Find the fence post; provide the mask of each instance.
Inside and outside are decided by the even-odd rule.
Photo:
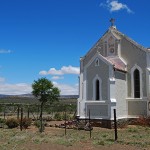
[[[5,112],[6,106],[4,106],[4,120],[6,115]]]
[[[117,126],[116,113],[116,109],[114,109],[114,123],[115,135],[115,140],[116,142],[118,137],[117,134]]]
[[[41,108],[40,112],[41,110],[40,115],[40,132],[42,133],[44,130],[43,117],[43,108],[44,104],[45,103],[41,102]]]
[[[89,110],[89,125],[90,135],[90,139],[91,137],[91,131],[90,118],[90,108]]]
[[[30,109],[28,104],[28,120],[30,116]]]
[[[22,123],[23,119],[23,108],[21,106],[21,114],[20,127],[21,132],[22,131],[23,125]]]
[[[66,134],[66,105],[65,107],[65,136]]]
[[[38,108],[37,113],[37,120],[41,118],[38,118],[38,116],[40,111],[40,107],[41,106],[37,105]]]
[[[19,110],[20,112],[19,108],[20,109],[18,105],[17,112],[17,119],[19,119]]]

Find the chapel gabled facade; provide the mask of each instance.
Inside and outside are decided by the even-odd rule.
[[[84,119],[88,118],[90,109],[91,119],[101,120],[109,124],[114,118],[113,110],[116,109],[117,115],[117,119],[122,119],[135,118],[141,115],[146,116],[150,115],[149,104],[150,106],[150,50],[141,46],[131,39],[122,33],[118,31],[113,24],[90,50],[85,56],[80,59],[80,76],[79,95],[77,111],[77,115],[80,119]]]

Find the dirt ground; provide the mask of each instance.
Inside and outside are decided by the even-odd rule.
[[[97,146],[93,146],[92,142],[89,140],[87,141],[79,142],[74,145],[70,146],[58,145],[59,144],[45,143],[39,144],[39,145],[31,143],[27,143],[23,145],[24,148],[25,146],[27,150],[141,150],[141,149],[141,148],[135,147],[136,146],[124,145],[120,144],[116,142],[112,145],[108,146],[103,146],[99,145]],[[61,129],[61,131],[64,129],[56,128],[51,127],[53,128],[46,127],[48,128],[45,128],[45,133],[57,134]],[[58,125],[62,123],[64,123],[64,121],[53,121],[48,124],[54,125],[56,124]],[[32,132],[36,132],[37,130],[38,129],[33,126],[28,129],[28,130]],[[142,148],[144,150],[150,150],[150,148]],[[109,129],[105,129],[103,128],[100,130],[107,130]],[[133,128],[135,127],[133,126],[132,126]]]
[[[29,144],[25,145],[27,149],[28,150],[142,150],[137,148],[136,148],[132,146],[123,145],[115,144],[111,146],[107,147],[109,146],[102,146],[94,147],[90,145],[92,144],[88,143],[79,143],[79,145],[68,147],[62,145],[48,144],[44,144],[38,145],[27,143]]]
[[[38,137],[40,141],[42,138],[42,137],[46,139],[46,137],[52,138],[56,139],[55,138],[63,135],[64,139],[65,138],[64,133],[64,129],[52,127],[45,127],[45,129],[44,134],[43,132],[41,137],[41,135],[38,131],[38,129],[34,126],[30,126],[28,129],[23,131],[21,135],[21,131],[19,131],[19,128],[14,130],[16,132],[11,135],[8,136],[11,138],[5,139],[6,140],[8,140],[4,145],[4,141],[2,142],[0,139],[0,145],[3,144],[4,146],[8,146],[8,149],[12,141],[13,146],[12,150],[150,150],[150,147],[142,148],[135,146],[125,144],[121,144],[118,142],[113,142],[113,144],[107,145],[93,145],[93,141],[89,138],[88,138],[85,140],[76,140],[73,144],[69,145],[62,144],[50,142],[52,141],[48,139],[48,141],[44,142],[40,142],[36,143],[36,139],[37,141]],[[30,135],[30,137],[26,137],[25,139],[27,139],[20,144],[17,144],[18,141],[14,140],[9,141],[8,139],[12,138],[10,136],[14,136],[16,138],[20,137],[21,138],[22,138],[28,135],[29,133]],[[94,130],[98,130],[101,132],[105,133],[105,132],[109,134],[109,129],[105,129],[101,128],[102,129],[96,128],[94,128]],[[64,123],[64,121],[61,122],[55,121],[48,123],[52,125]],[[72,132],[72,131],[68,129],[67,131],[67,135],[72,134]],[[84,134],[85,132],[83,131],[76,131],[78,130],[74,131],[73,132],[78,132],[82,134]],[[89,134],[87,131],[85,136],[89,136]],[[4,149],[7,150],[7,147],[3,147],[2,150]],[[8,129],[7,130],[3,132],[8,132],[7,134],[9,133]],[[134,133],[134,137],[136,133],[137,132]],[[14,144],[16,141],[16,147],[15,144]],[[132,133],[134,130],[132,131],[131,129]],[[76,133],[75,136],[77,135]]]

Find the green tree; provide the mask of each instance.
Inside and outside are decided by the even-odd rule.
[[[51,81],[45,78],[40,78],[40,80],[39,78],[36,82],[35,79],[32,85],[32,90],[33,88],[32,94],[36,97],[37,97],[40,102],[41,111],[40,114],[40,123],[41,121],[40,132],[42,132],[44,130],[42,120],[43,107],[45,103],[49,103],[51,104],[56,101],[58,101],[59,93],[60,95],[60,91],[56,86],[55,88]]]

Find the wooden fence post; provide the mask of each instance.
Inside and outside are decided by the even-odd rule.
[[[21,132],[22,131],[23,125],[22,123],[23,119],[23,108],[21,106],[21,114],[20,127]]]
[[[91,131],[90,118],[90,108],[89,110],[89,125],[90,135],[90,139],[91,137]]]
[[[43,117],[43,107],[44,103],[42,101],[41,105],[41,109],[40,112],[41,110],[40,115],[40,132],[42,133],[44,130]]]
[[[20,109],[18,105],[17,112],[17,119],[19,119],[19,113]]]
[[[29,120],[30,114],[30,109],[28,104],[28,115],[27,116]]]
[[[66,134],[66,105],[65,107],[65,136]]]
[[[114,123],[115,135],[115,140],[116,142],[118,137],[117,134],[117,126],[116,113],[116,109],[114,109]]]
[[[4,118],[5,120],[6,113],[5,112],[6,106],[4,106]]]
[[[37,109],[37,120],[41,118],[38,117],[40,111],[40,107],[41,106],[37,105],[38,109],[37,107],[38,111]]]

